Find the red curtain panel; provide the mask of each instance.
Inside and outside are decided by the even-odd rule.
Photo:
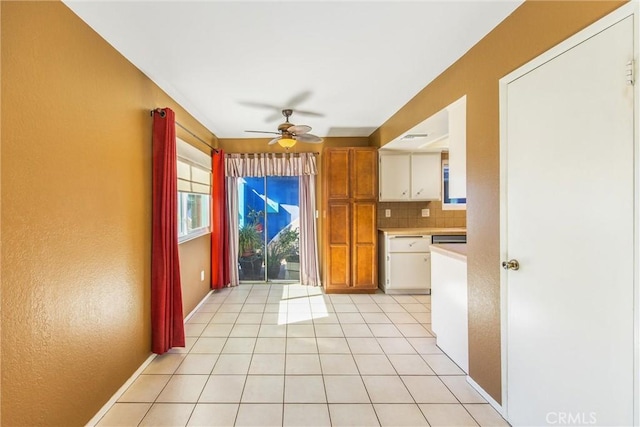
[[[166,108],[153,111],[153,149],[152,172],[152,219],[151,302],[152,338],[152,351],[161,355],[173,347],[185,347],[185,341],[178,247],[177,198],[177,164],[175,122],[175,113],[170,109]]]
[[[218,153],[214,150],[212,154],[212,196],[211,201],[212,205],[211,214],[212,218],[211,251],[211,289],[219,289],[225,287],[229,282],[229,267],[228,224],[226,198],[226,182],[224,153],[221,149]]]

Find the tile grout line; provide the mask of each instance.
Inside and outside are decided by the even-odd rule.
[[[395,336],[385,337],[383,331],[381,336],[376,336],[372,327],[375,323],[368,322],[355,301],[348,294],[349,304],[355,305],[356,311],[354,312],[348,311],[349,307],[344,307],[347,311],[336,312],[333,301],[328,295],[320,293],[324,300],[324,304],[334,311],[327,310],[327,316],[335,316],[336,324],[341,332],[341,336],[335,338],[342,338],[346,343],[349,350],[349,354],[356,368],[357,375],[364,386],[368,398],[369,404],[373,409],[378,423],[381,422],[377,411],[376,410],[369,391],[364,382],[362,370],[356,362],[352,347],[348,340],[344,328],[345,323],[342,322],[339,316],[340,313],[353,313],[358,314],[374,340],[373,341],[380,347],[381,355],[384,355],[386,362],[390,364],[393,370],[395,377],[400,379],[405,389],[409,390],[395,365],[391,362],[390,355],[396,354],[391,348],[392,353],[387,353],[379,341],[384,338],[402,338],[414,352],[406,355],[417,355],[433,372],[438,379],[454,397],[457,403],[450,403],[453,405],[462,406],[467,414],[476,422],[476,418],[471,414],[464,404],[452,390],[442,379],[443,376],[457,376],[455,375],[446,375],[436,373],[424,357],[430,353],[421,353],[414,343],[409,341],[410,338],[422,339],[435,338],[432,336],[424,336],[410,337],[406,335],[411,332],[403,332],[394,321],[389,318],[389,312],[384,311],[380,305],[389,302],[382,299],[371,299],[388,321],[383,323],[392,326],[399,331],[400,336]],[[269,298],[273,296],[271,286],[269,285],[265,300],[261,302],[248,302],[253,297],[264,297],[264,295],[251,295],[256,288],[255,285],[251,285],[242,299],[235,298],[231,301],[227,300],[238,293],[233,292],[242,288],[231,289],[228,295],[218,301],[212,300],[213,304],[219,305],[217,309],[213,313],[211,317],[196,337],[194,342],[180,362],[169,376],[169,381],[165,384],[152,402],[150,402],[150,406],[142,416],[141,423],[148,415],[154,405],[162,403],[189,403],[187,402],[159,402],[158,400],[161,394],[166,390],[168,385],[175,376],[180,374],[176,373],[185,362],[189,355],[200,353],[192,353],[197,341],[204,337],[202,335],[208,326],[212,324],[213,319],[217,314],[221,314],[220,310],[226,303],[231,304],[239,304],[240,307],[229,331],[224,339],[220,352],[209,373],[207,381],[213,376],[213,371],[220,361],[218,358],[224,354],[233,354],[231,353],[223,353],[225,347],[230,342],[231,334],[236,327],[245,323],[238,323],[240,317],[248,304],[259,304],[263,305],[257,332],[254,337],[253,331],[247,338],[255,338],[252,349],[243,386],[234,420],[234,423],[238,421],[240,413],[240,407],[242,404],[242,396],[246,389],[248,377],[250,373],[251,365],[254,361],[260,330],[263,325],[264,317],[267,313],[267,304],[273,304],[273,301],[269,303]],[[307,290],[307,296],[297,296],[294,298],[306,298],[311,317],[308,322],[313,332],[313,339],[316,351],[312,353],[317,355],[320,366],[320,375],[322,379],[324,392],[326,400],[326,407],[328,412],[330,424],[332,422],[331,413],[327,396],[327,385],[325,377],[326,372],[322,364],[322,360],[321,355],[325,354],[329,355],[338,354],[344,354],[338,351],[326,353],[321,353],[318,342],[317,329],[317,325],[333,325],[333,323],[316,323],[313,310],[311,310],[311,303],[310,298],[317,295],[309,295]],[[284,426],[285,420],[285,410],[286,404],[285,400],[286,396],[287,358],[289,347],[289,338],[300,338],[298,337],[289,337],[289,321],[294,319],[290,317],[289,305],[287,303],[286,319],[284,325],[275,324],[275,326],[285,326],[285,332],[284,337],[285,341],[284,352],[284,361],[282,406],[282,423]],[[428,320],[427,312],[430,317],[430,310],[425,312],[419,311],[413,312],[409,312],[399,301],[394,298],[395,303],[402,306],[403,311],[397,313],[404,313],[409,315],[414,320],[417,325],[426,330],[427,334],[432,334],[423,322],[426,318]],[[203,394],[206,382],[191,410],[187,420],[187,424],[192,418]],[[420,410],[421,415],[426,418],[415,398],[411,392],[408,393],[413,401],[412,405],[416,405]],[[282,295],[280,301],[289,301],[288,294],[286,300]],[[342,402],[338,404],[350,405],[355,403]],[[347,304],[347,301],[341,301],[337,304]],[[307,321],[303,319],[301,325],[306,325]],[[419,301],[419,304],[426,305],[426,302]],[[246,338],[243,336],[233,337],[236,338]],[[303,353],[290,353],[293,354],[305,354]],[[406,302],[403,304],[409,304],[412,302]],[[325,337],[326,338],[333,338],[333,336]],[[361,304],[366,303],[361,300]],[[400,355],[405,353],[396,353]],[[417,374],[417,376],[426,376]],[[317,402],[308,402],[312,404]],[[334,335],[330,332],[329,335]],[[254,323],[247,323],[249,325]],[[391,307],[386,308],[391,309]]]

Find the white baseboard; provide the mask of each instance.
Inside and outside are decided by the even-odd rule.
[[[488,393],[469,376],[467,374],[466,378],[467,382],[498,412],[501,416],[505,417],[502,406],[495,401]]]
[[[209,296],[210,296],[213,291],[214,290],[209,290],[209,291],[196,306],[185,318],[184,320],[185,324],[196,312],[205,302]]]
[[[94,427],[117,401],[138,377],[155,358],[157,354],[151,354],[131,376],[116,392],[109,400],[86,425],[88,427]],[[206,300],[213,291],[211,289],[195,308],[185,317],[184,321],[187,322],[195,313]]]
[[[152,353],[131,376],[116,392],[102,408],[98,412],[86,425],[87,427],[91,427],[95,426],[117,401],[138,377],[155,358],[157,355]]]

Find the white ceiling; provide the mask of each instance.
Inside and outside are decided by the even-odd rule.
[[[65,4],[219,138],[269,137],[243,132],[248,129],[273,131],[284,119],[277,111],[288,106],[295,110],[290,122],[312,126],[312,133],[322,136],[368,136],[521,4],[523,0],[419,1],[255,1],[77,1],[65,0]],[[278,107],[276,111],[251,105],[251,103],[268,104]],[[295,114],[296,109],[319,113],[315,115]],[[150,109],[162,106],[149,104]]]
[[[388,150],[413,151],[432,151],[437,152],[449,149],[449,111],[445,108],[397,137],[384,146],[383,149]]]

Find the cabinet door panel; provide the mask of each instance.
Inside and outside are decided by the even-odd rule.
[[[350,286],[351,239],[350,226],[350,205],[346,202],[336,202],[328,205],[327,214],[327,225],[328,229],[327,238],[327,257],[326,261],[328,264],[326,282],[327,288],[346,287]]]
[[[350,196],[350,173],[349,175],[350,160],[349,149],[332,149],[326,151],[326,158],[322,161],[326,162],[324,170],[326,174],[325,181],[327,198],[330,200],[335,199],[348,199]]]
[[[380,191],[380,201],[394,201],[409,200],[410,194],[410,154],[397,154],[392,155],[380,155],[380,177],[379,181]]]
[[[377,288],[377,249],[376,202],[359,202],[353,204],[352,239],[352,251],[353,255],[352,272],[352,282],[354,288],[369,289],[373,289]]]
[[[351,197],[357,200],[373,200],[377,199],[377,183],[378,179],[377,168],[377,150],[373,149],[353,149],[352,153],[351,174],[351,180],[352,184],[351,193]]]
[[[411,154],[411,199],[416,200],[441,200],[441,165],[440,154]]]
[[[426,289],[430,288],[430,253],[391,253],[389,265],[389,282],[386,286],[391,289]]]

